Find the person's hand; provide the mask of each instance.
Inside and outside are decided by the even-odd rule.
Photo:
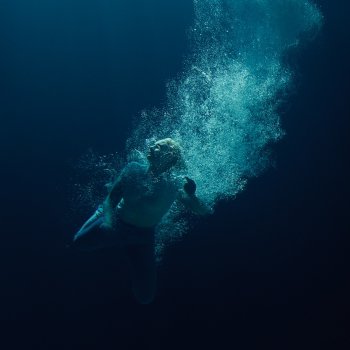
[[[196,185],[195,181],[186,176],[185,175],[186,182],[183,187],[185,192],[188,194],[186,195],[193,196],[195,194],[196,190]]]

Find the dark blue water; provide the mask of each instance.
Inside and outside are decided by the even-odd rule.
[[[128,278],[122,262],[109,250],[88,254],[67,252],[65,246],[84,218],[83,213],[71,205],[72,185],[77,176],[76,163],[90,147],[100,153],[122,152],[141,110],[165,104],[166,82],[177,76],[183,67],[183,60],[190,50],[187,33],[193,22],[193,5],[191,0],[165,1],[34,1],[14,0],[0,3],[0,115],[2,244],[1,249],[1,328],[3,349],[133,349],[223,347],[242,349],[272,348],[345,349],[348,341],[349,279],[346,267],[349,202],[349,88],[349,30],[347,22],[349,7],[345,2],[317,1],[325,18],[322,30],[316,39],[288,58],[296,73],[294,92],[281,107],[282,123],[287,135],[274,148],[275,165],[259,177],[250,181],[246,189],[233,200],[218,203],[214,216],[199,221],[183,241],[168,248],[159,271],[158,297],[153,304],[146,306],[137,305],[130,294]]]

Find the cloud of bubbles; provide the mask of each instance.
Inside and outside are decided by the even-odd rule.
[[[188,175],[196,180],[199,196],[212,208],[218,199],[231,198],[244,189],[247,179],[256,176],[270,164],[269,147],[283,136],[278,109],[290,86],[293,73],[285,63],[284,57],[290,49],[296,48],[301,41],[312,38],[318,31],[322,23],[322,16],[318,8],[311,1],[301,0],[194,0],[195,22],[190,33],[192,51],[185,63],[185,68],[178,79],[168,83],[168,102],[163,110],[143,111],[141,121],[128,142],[129,152],[136,149],[144,151],[152,140],[170,136],[180,142],[188,169]],[[176,217],[180,208],[174,207],[161,224],[158,231],[158,251],[162,248],[166,242],[181,237],[187,225]]]

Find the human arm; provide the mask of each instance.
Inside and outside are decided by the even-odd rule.
[[[119,176],[112,186],[103,204],[103,211],[105,216],[103,226],[106,228],[111,228],[114,226],[115,220],[115,213],[116,207],[122,198],[122,180],[121,176]]]
[[[187,208],[192,212],[195,214],[200,215],[205,215],[210,213],[211,211],[204,203],[204,202],[199,199],[195,194],[196,190],[196,185],[195,181],[191,179],[186,176],[185,179],[186,181],[183,187],[183,190],[180,191],[179,198],[180,202],[184,204],[186,208]]]

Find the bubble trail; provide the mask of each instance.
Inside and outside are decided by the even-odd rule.
[[[231,198],[244,189],[247,179],[257,175],[269,165],[269,147],[283,136],[278,108],[291,83],[293,72],[283,62],[283,57],[290,48],[297,47],[302,38],[312,38],[322,25],[322,16],[319,10],[311,1],[297,0],[194,0],[195,22],[191,32],[192,51],[185,63],[185,68],[180,78],[169,83],[167,105],[163,110],[146,111],[142,113],[141,123],[128,142],[130,150],[135,148],[143,150],[151,140],[170,136],[181,143],[188,168],[188,174],[196,180],[198,187],[198,194],[209,205],[213,207],[219,198]],[[159,230],[159,243],[181,236],[187,224],[177,223],[179,229],[174,229],[176,208],[163,220]]]

